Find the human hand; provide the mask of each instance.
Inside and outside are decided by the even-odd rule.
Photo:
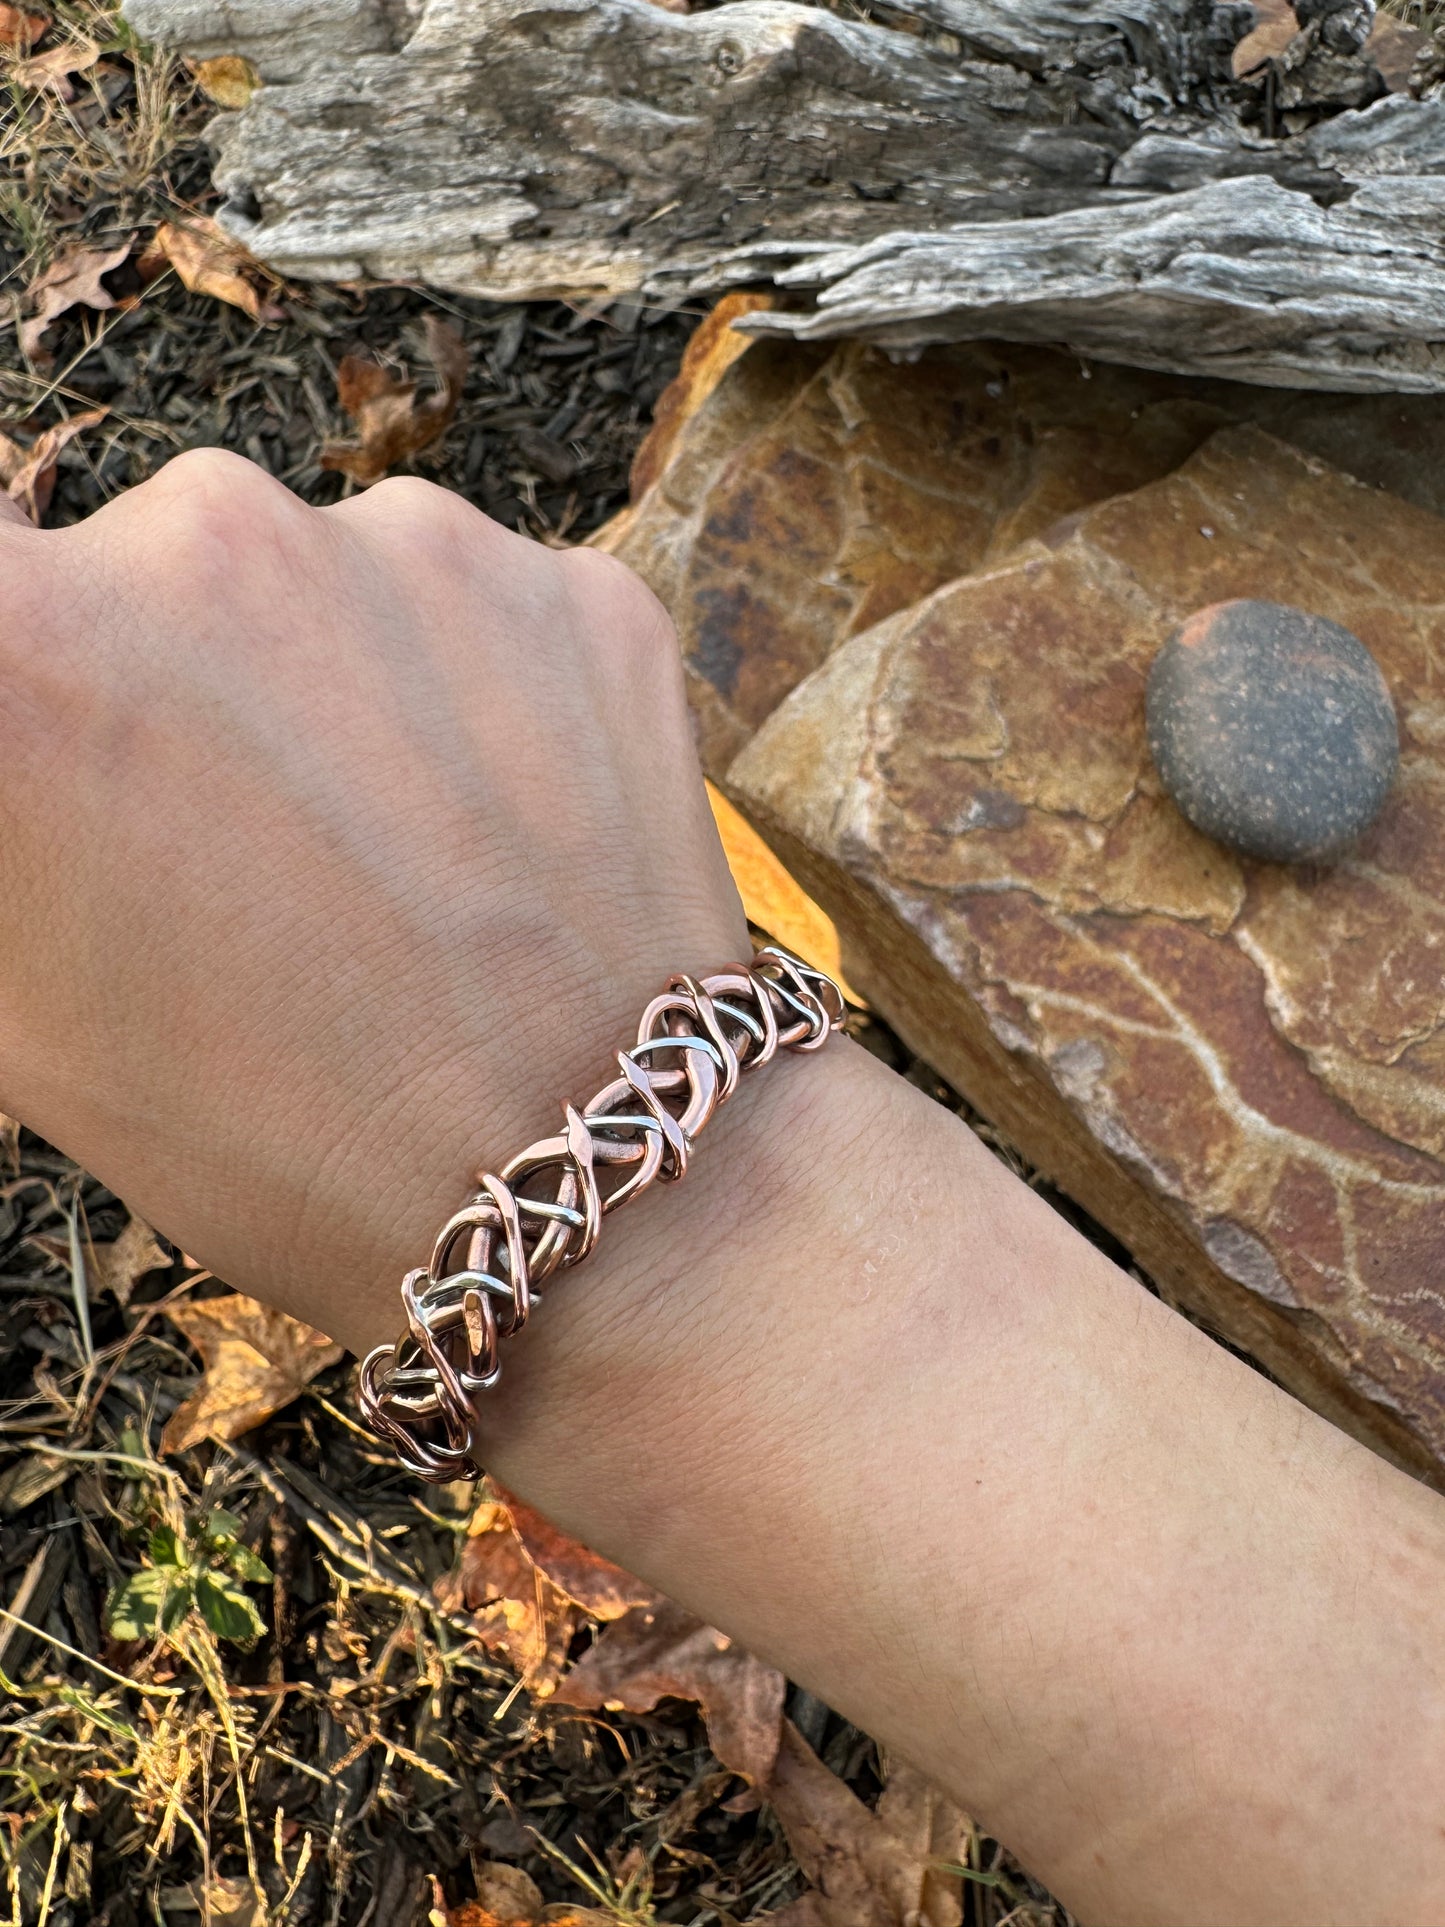
[[[1445,1516],[1437,1499],[1312,1417],[1147,1295],[1005,1170],[947,1111],[843,1042],[727,1107],[677,1200],[635,1213],[517,1340],[483,1432],[489,1465],[568,1528],[739,1638],[935,1776],[1086,1916],[1123,1922],[1440,1920],[1445,1873],[1436,1799],[1445,1752]],[[538,550],[425,483],[391,481],[336,509],[311,511],[243,460],[187,455],[80,527],[46,535],[0,521],[0,1104],[54,1139],[224,1278],[362,1348],[397,1335],[400,1273],[423,1258],[471,1174],[555,1128],[557,1095],[590,1095],[662,979],[745,955],[746,934],[694,762],[674,644],[651,596],[606,557]]]
[[[503,530],[454,495],[419,480],[391,480],[335,508],[315,511],[241,457],[207,450],[184,455],[80,526],[49,533],[0,522],[0,870],[7,908],[0,946],[0,1105],[62,1146],[222,1277],[360,1347],[396,1336],[400,1266],[423,1261],[479,1161],[498,1162],[556,1126],[558,1098],[595,1089],[647,1000],[676,970],[710,971],[748,953],[746,926],[723,859],[693,751],[677,651],[665,613],[631,572],[596,551],[555,552]]]

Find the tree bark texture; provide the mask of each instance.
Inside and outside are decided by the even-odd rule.
[[[679,301],[745,284],[774,284],[786,298],[742,325],[807,337],[860,335],[906,351],[931,342],[991,337],[1063,343],[1096,357],[1165,370],[1342,390],[1445,390],[1445,103],[1426,42],[1413,80],[1383,78],[1366,0],[1311,0],[1319,15],[1251,73],[1236,75],[1235,47],[1256,13],[1228,0],[918,0],[862,21],[794,0],[740,0],[688,15],[639,0],[127,0],[136,29],[198,55],[245,54],[264,81],[243,110],[218,116],[214,133],[225,225],[284,274],[336,279],[403,278],[504,298],[645,296]]]

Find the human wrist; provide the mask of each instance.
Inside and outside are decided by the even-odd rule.
[[[748,1074],[755,1074],[784,1054],[810,1055],[826,1046],[847,1015],[842,992],[828,976],[776,945],[764,945],[751,960],[702,975],[675,972],[641,1010],[633,1041],[616,1053],[615,1070],[584,1104],[564,1103],[564,1123],[495,1166],[477,1171],[469,1198],[439,1229],[427,1264],[409,1269],[400,1287],[406,1328],[394,1342],[375,1345],[363,1359],[357,1394],[364,1419],[411,1472],[440,1483],[479,1475],[477,1394],[497,1389],[504,1348],[523,1331],[545,1285],[594,1255],[605,1220],[659,1184],[674,1183],[686,1174],[694,1142]]]
[[[858,1242],[864,1202],[893,1159],[906,1165],[912,1145],[957,1123],[845,1036],[806,1058],[781,1057],[743,1085],[697,1143],[687,1177],[606,1226],[597,1251],[575,1275],[562,1274],[509,1355],[502,1387],[481,1399],[482,1443],[489,1467],[572,1530],[624,1558],[671,1563],[652,1521],[637,1529],[659,1491],[650,1474],[663,1460],[687,1464],[696,1517],[706,1517],[714,1501],[703,1488],[715,1475],[721,1502],[732,1458],[787,1427],[788,1387],[830,1341],[866,1348],[886,1335],[887,1307],[861,1301],[854,1285],[870,1268]]]

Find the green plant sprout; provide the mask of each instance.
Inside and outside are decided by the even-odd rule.
[[[134,1640],[167,1636],[176,1631],[194,1608],[215,1636],[240,1646],[252,1646],[267,1629],[245,1585],[268,1583],[273,1575],[263,1560],[241,1542],[241,1521],[218,1507],[204,1517],[188,1521],[183,1535],[169,1525],[157,1525],[148,1537],[149,1563],[114,1589],[107,1604],[108,1628],[117,1639]]]

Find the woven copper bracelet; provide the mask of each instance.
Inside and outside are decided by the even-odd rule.
[[[474,1195],[440,1230],[428,1266],[408,1273],[400,1287],[407,1327],[394,1345],[375,1348],[361,1366],[359,1400],[363,1418],[409,1470],[437,1483],[480,1476],[475,1395],[499,1382],[499,1342],[520,1330],[540,1296],[538,1287],[558,1270],[578,1263],[593,1250],[603,1218],[658,1180],[684,1176],[692,1141],[745,1073],[771,1060],[780,1049],[803,1052],[819,1049],[844,1020],[843,994],[829,977],[774,945],[752,959],[700,980],[678,975],[644,1010],[633,1048],[618,1053],[619,1074],[580,1111],[566,1103],[564,1132],[532,1144],[496,1173],[481,1172]]]

